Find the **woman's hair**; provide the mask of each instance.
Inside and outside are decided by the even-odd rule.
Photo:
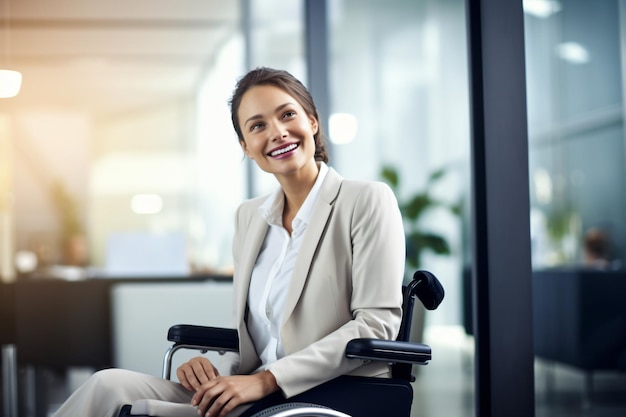
[[[315,160],[328,162],[328,154],[323,142],[323,136],[317,110],[311,95],[305,86],[297,79],[286,71],[262,67],[250,71],[242,78],[238,82],[234,92],[230,101],[232,123],[235,130],[240,141],[244,140],[239,120],[238,111],[243,97],[246,92],[253,87],[264,85],[270,85],[281,89],[298,101],[308,115],[315,118],[318,123],[318,131],[314,134],[315,148]]]

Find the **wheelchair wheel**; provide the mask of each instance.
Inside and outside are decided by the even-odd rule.
[[[296,402],[291,403],[279,404],[258,412],[250,417],[351,417],[349,415],[318,404]]]

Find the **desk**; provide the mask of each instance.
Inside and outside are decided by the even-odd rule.
[[[110,321],[110,299],[109,294],[112,283],[102,280],[92,280],[72,282],[56,280],[18,281],[15,285],[15,305],[16,343],[18,351],[18,362],[25,365],[38,366],[60,370],[69,367],[92,367],[100,369],[112,366],[111,328]]]
[[[114,299],[112,295],[128,284],[134,288],[147,288],[151,286],[174,285],[178,288],[205,282],[231,282],[229,276],[211,275],[185,278],[177,277],[148,279],[144,278],[122,278],[90,279],[82,281],[67,281],[50,279],[20,280],[10,286],[2,285],[8,297],[13,299],[13,303],[2,303],[3,308],[12,304],[7,314],[13,317],[14,333],[2,331],[3,338],[10,338],[16,346],[18,367],[32,370],[28,375],[35,375],[38,369],[62,371],[72,367],[84,367],[100,369],[116,366],[116,334],[119,333],[114,325]],[[20,397],[20,401],[29,404],[28,409],[19,415],[43,416],[42,404],[48,403],[43,387],[35,380],[25,384],[31,387]],[[123,323],[126,319],[118,314],[117,323]],[[165,341],[165,330],[159,337]]]

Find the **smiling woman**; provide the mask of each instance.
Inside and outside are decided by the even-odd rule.
[[[285,106],[291,105],[299,107],[304,114],[299,115],[308,117],[312,129],[315,146],[315,159],[328,162],[328,154],[323,143],[323,133],[319,124],[319,115],[311,95],[301,82],[286,72],[261,68],[240,81],[241,91],[246,91],[254,86],[259,87],[275,87],[274,92],[266,90],[258,93],[248,101],[249,109],[242,108],[243,94],[235,94],[231,100],[231,108],[240,110],[236,112],[231,112],[232,122],[240,142],[245,141],[243,129],[240,124],[242,110],[249,111],[248,116],[243,125],[248,125],[249,119],[264,117],[254,112],[254,106],[259,106],[258,101],[261,95],[274,96],[275,104],[274,112],[278,112]],[[297,117],[294,111],[286,111],[282,116]],[[280,102],[281,97],[284,102]]]
[[[391,376],[389,363],[351,360],[344,356],[346,343],[355,338],[394,339],[398,334],[402,310],[401,285],[404,273],[404,232],[398,204],[390,188],[385,183],[346,180],[328,166],[316,109],[308,90],[288,72],[260,67],[248,73],[238,83],[231,102],[231,117],[242,149],[260,168],[273,175],[280,185],[272,194],[243,202],[236,211],[233,256],[234,321],[239,338],[239,354],[226,358],[219,371],[206,357],[193,358],[179,367],[176,374],[180,383],[118,369],[101,371],[92,376],[57,412],[56,417],[87,415],[98,417],[111,416],[112,407],[145,399],[172,402],[183,408],[178,415],[237,416],[257,401],[282,402],[304,392],[314,392],[322,385],[344,375],[354,375],[387,378]],[[332,399],[319,396],[320,405]]]
[[[262,68],[250,73],[240,81],[239,88],[231,101],[233,119],[246,121],[237,128],[240,144],[248,157],[254,160],[260,169],[274,175],[285,192],[285,206],[283,214],[283,223],[288,232],[292,233],[292,222],[308,195],[316,180],[319,170],[316,160],[327,162],[327,155],[322,141],[316,108],[310,95],[304,86],[287,72]]]

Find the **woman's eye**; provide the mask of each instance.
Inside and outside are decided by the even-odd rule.
[[[295,116],[296,115],[295,111],[288,111],[283,114],[283,118],[291,118]]]
[[[263,127],[263,124],[261,123],[255,123],[257,124],[253,124],[250,128],[250,131],[254,131],[259,129]]]

